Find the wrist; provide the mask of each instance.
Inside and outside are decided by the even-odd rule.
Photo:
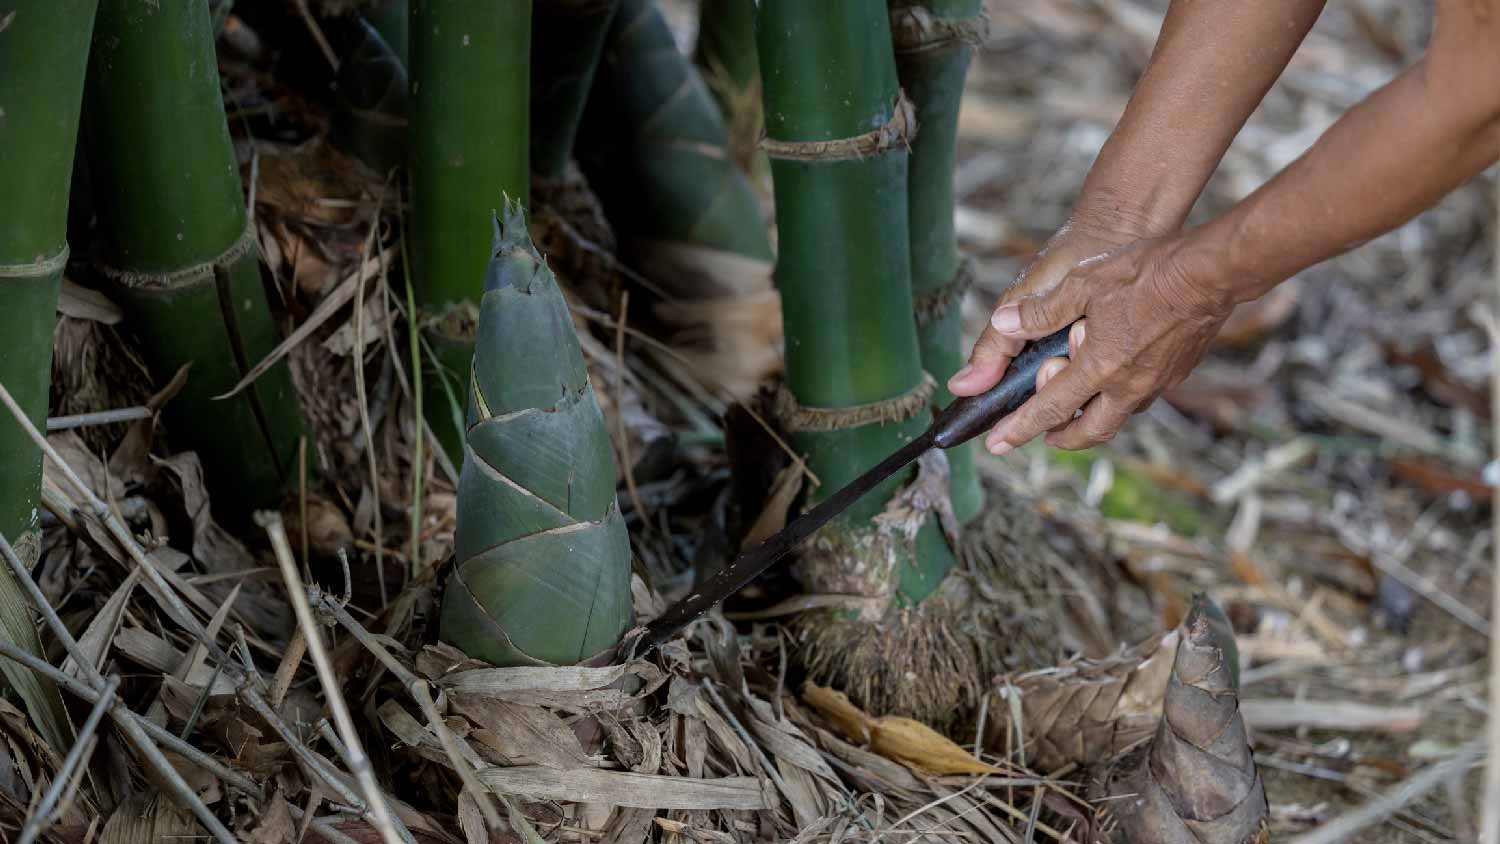
[[[1180,199],[1167,197],[1167,192],[1159,186],[1130,187],[1113,184],[1085,185],[1069,216],[1068,226],[1097,238],[1113,240],[1119,245],[1136,240],[1161,238],[1179,230],[1192,200],[1184,204]]]
[[[1237,248],[1238,236],[1237,227],[1232,219],[1222,217],[1187,232],[1177,238],[1171,251],[1173,259],[1205,297],[1227,311],[1238,305],[1255,300],[1284,279],[1271,275],[1261,263],[1244,261],[1245,255],[1254,253]]]

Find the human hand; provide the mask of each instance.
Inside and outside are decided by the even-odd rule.
[[[1182,237],[1138,242],[1080,263],[1048,290],[1001,305],[992,316],[993,332],[1015,348],[1077,321],[1070,335],[1071,360],[1058,358],[1045,362],[1038,374],[1036,395],[996,425],[985,441],[991,453],[1002,454],[1049,430],[1047,442],[1055,448],[1077,450],[1110,441],[1130,416],[1149,405],[1162,392],[1184,380],[1234,307],[1233,297],[1212,275],[1212,263],[1189,257]]]
[[[1043,246],[996,302],[996,309],[1054,289],[1081,261],[1103,254],[1140,238],[1150,229],[1145,221],[1133,218],[1096,221],[1080,214],[1060,228]],[[973,347],[966,365],[950,378],[947,388],[956,396],[970,396],[985,392],[995,386],[1024,345],[1024,340],[1000,334],[988,324]]]

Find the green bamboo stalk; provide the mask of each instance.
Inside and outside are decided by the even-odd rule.
[[[743,171],[764,173],[767,162],[756,152],[761,128],[761,84],[755,37],[755,0],[703,0],[700,7],[698,39],[694,51],[694,59],[727,124],[732,155]]]
[[[67,212],[88,50],[98,0],[0,0],[0,151],[0,196],[5,197],[6,211],[0,215],[0,336],[0,379],[32,422],[42,429],[47,417],[53,328],[60,283],[67,256]],[[21,427],[5,414],[0,414],[0,532],[15,546],[26,566],[36,564],[40,551],[38,506],[43,458]],[[66,715],[54,685],[7,659],[0,666],[7,685],[21,697],[34,723],[54,748],[71,745]],[[0,637],[38,656],[43,654],[25,595],[6,568],[0,578]]]
[[[443,381],[459,396],[466,392],[474,345],[480,284],[488,258],[488,221],[507,195],[524,199],[528,196],[529,67],[531,4],[528,0],[499,0],[478,4],[454,0],[411,0],[409,30],[411,96],[410,171],[412,190],[411,242],[416,296],[426,337],[435,354],[435,368],[426,380],[425,413],[442,445],[456,464],[463,456],[463,408],[451,405]]]
[[[545,179],[562,179],[572,157],[585,105],[592,87],[610,24],[618,7],[618,0],[536,0],[533,13],[531,103],[532,136],[531,159],[534,176]]]
[[[890,0],[900,83],[914,104],[920,130],[912,143],[908,179],[908,196],[913,292],[917,306],[917,317],[923,365],[939,385],[933,401],[940,407],[954,400],[944,385],[963,363],[961,344],[961,295],[953,295],[962,260],[955,234],[953,176],[958,117],[972,46],[951,28],[977,20],[984,2],[976,0]],[[985,499],[974,464],[975,442],[949,451],[951,499],[957,519],[966,523],[981,512]]]
[[[554,276],[530,242],[521,205],[511,201],[496,226],[492,259],[484,278],[467,421],[467,443],[460,480],[455,544],[456,570],[445,590],[441,637],[473,656],[501,665],[574,664],[613,646],[630,622],[630,547],[615,495],[615,468],[609,433],[589,380],[570,314]]]
[[[233,514],[278,503],[305,425],[286,364],[278,364],[233,399],[217,400],[278,344],[279,335],[267,304],[220,91],[208,5],[101,0],[89,64],[85,134],[91,185],[108,240],[104,273],[118,285],[122,303],[142,339],[148,364],[160,379],[169,377],[183,364],[192,364],[186,388],[165,408],[167,429],[175,444],[198,451],[216,502]]]
[[[908,153],[900,137],[876,150],[839,160],[797,160],[772,150],[779,246],[777,273],[786,335],[786,380],[791,392],[802,407],[850,408],[912,395],[924,381],[912,313],[907,211]],[[899,121],[899,93],[887,12],[881,0],[829,0],[815,5],[795,0],[762,0],[758,28],[768,139],[773,145],[850,139]],[[822,483],[813,499],[838,490],[925,429],[931,415],[924,409],[903,419],[839,430],[798,433],[794,442]],[[899,595],[912,603],[934,591],[955,559],[930,520],[918,536],[915,553],[899,567]],[[846,531],[874,531],[870,522],[909,475],[894,478],[856,504],[841,520]]]

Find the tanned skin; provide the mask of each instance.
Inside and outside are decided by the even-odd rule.
[[[1093,166],[1069,221],[1005,293],[965,367],[949,381],[954,395],[975,395],[994,386],[1023,344],[1078,321],[1070,335],[1071,359],[1057,358],[1042,365],[1036,396],[996,425],[985,444],[1000,455],[1048,431],[1047,443],[1060,449],[1083,449],[1109,441],[1131,416],[1188,376],[1235,305],[1253,300],[1297,273],[1397,227],[1500,158],[1500,0],[1436,0],[1436,24],[1424,57],[1340,118],[1301,158],[1221,216],[1195,229],[1180,231],[1184,219],[1230,142],[1281,72],[1325,5],[1324,0],[1173,0],[1152,57],[1120,123]]]

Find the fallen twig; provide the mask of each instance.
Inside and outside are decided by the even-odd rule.
[[[279,514],[262,512],[256,519],[266,532],[282,572],[294,611],[307,642],[307,648],[324,689],[327,702],[348,752],[350,766],[373,813],[376,827],[387,844],[401,844],[403,837],[397,833],[392,814],[375,780],[373,770],[361,744],[330,658],[319,634],[303,585],[297,572],[291,547]]]
[[[86,756],[92,754],[93,739],[104,714],[113,705],[119,682],[119,675],[111,675],[100,692],[99,697],[79,731],[73,746],[69,751],[54,779],[41,799],[30,813],[17,839],[17,844],[31,844],[42,831],[43,827],[52,822],[51,814],[59,798]]]
[[[1380,822],[1449,779],[1459,775],[1478,759],[1484,748],[1485,736],[1479,736],[1465,745],[1451,758],[1424,770],[1403,782],[1380,798],[1337,818],[1331,822],[1291,840],[1288,844],[1332,844],[1353,839],[1355,833]]]
[[[492,796],[474,776],[474,761],[466,758],[432,699],[429,684],[408,670],[340,604],[314,586],[309,589],[309,598],[342,625],[384,666],[399,680],[412,696],[428,721],[428,725],[440,741],[451,764],[466,788],[471,790],[492,832],[503,835],[502,820],[492,802]]]

